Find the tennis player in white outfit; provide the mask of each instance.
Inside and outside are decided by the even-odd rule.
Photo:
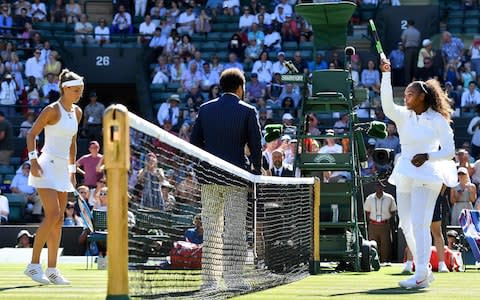
[[[414,275],[407,279],[399,282],[400,287],[411,289],[427,288],[434,279],[431,271],[428,266],[432,242],[430,232],[430,227],[436,201],[443,183],[450,187],[456,186],[458,179],[454,161],[455,149],[452,129],[449,124],[450,120],[451,107],[437,80],[415,81],[409,84],[405,90],[404,96],[405,106],[394,104],[391,82],[390,61],[382,61],[381,103],[386,116],[395,122],[398,130],[401,146],[401,154],[388,181],[396,186],[398,212],[400,220],[400,226],[404,233],[408,246],[412,252],[416,270]]]
[[[33,125],[27,137],[28,156],[31,164],[31,171],[28,182],[37,189],[44,208],[45,218],[38,228],[34,242],[31,262],[27,267],[24,273],[35,281],[44,284],[55,284],[64,285],[71,283],[62,276],[56,267],[58,249],[60,243],[64,212],[67,202],[67,192],[72,192],[76,183],[75,175],[76,169],[75,163],[77,146],[76,141],[78,124],[82,116],[82,110],[76,105],[83,93],[84,85],[83,78],[65,68],[61,73],[59,78],[60,92],[61,96],[59,100],[45,107]],[[48,247],[48,267],[44,274],[40,261],[40,253],[46,242]],[[36,152],[36,137],[44,130],[45,142],[40,155]]]

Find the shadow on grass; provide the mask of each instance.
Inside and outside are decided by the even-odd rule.
[[[358,295],[364,294],[367,295],[401,295],[418,294],[425,293],[425,289],[410,289],[408,290],[403,288],[397,287],[399,288],[395,287],[393,288],[389,288],[375,289],[364,291],[355,292],[341,293],[331,294],[327,296],[332,297],[339,296]]]
[[[36,288],[43,286],[42,284],[39,284],[35,285],[23,285],[7,287],[0,288],[0,292],[11,290],[18,289]]]

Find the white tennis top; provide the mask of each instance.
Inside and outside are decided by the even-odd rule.
[[[439,113],[430,108],[426,111],[419,115],[403,106],[396,105],[393,101],[393,93],[391,85],[391,72],[384,72],[382,77],[381,88],[381,102],[385,115],[396,123],[401,145],[401,153],[395,165],[393,172],[389,179],[390,183],[394,184],[397,174],[409,177],[420,183],[435,183],[442,182],[448,186],[452,187],[456,185],[458,181],[456,167],[453,160],[455,153],[455,148],[453,135],[453,131],[445,118]],[[428,153],[429,159],[422,166],[418,167],[414,166],[411,162],[413,156],[420,153]]]
[[[45,135],[45,142],[41,152],[57,157],[68,160],[69,156],[70,146],[72,141],[72,137],[77,133],[78,128],[78,124],[74,106],[72,108],[72,112],[67,112],[60,102],[57,102],[61,115],[59,120],[56,124],[52,125],[48,125],[44,127]]]

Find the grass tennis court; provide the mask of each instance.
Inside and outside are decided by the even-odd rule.
[[[323,299],[327,298],[340,299],[472,299],[478,296],[480,289],[478,282],[480,278],[480,271],[472,270],[462,273],[435,274],[436,279],[431,288],[419,291],[408,291],[397,287],[397,282],[405,276],[399,274],[401,268],[400,264],[395,264],[391,267],[384,267],[379,272],[363,273],[348,272],[335,274],[333,273],[310,276],[298,282],[255,293],[234,298],[236,299]],[[24,264],[1,264],[0,269],[0,299],[29,299],[47,300],[54,299],[104,299],[106,294],[107,276],[107,271],[93,269],[85,270],[85,264],[61,264],[62,273],[72,282],[72,286],[41,286],[34,283],[23,275]]]

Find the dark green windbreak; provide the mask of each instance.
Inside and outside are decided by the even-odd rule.
[[[326,3],[306,3],[295,5],[295,12],[304,18],[312,25],[314,34],[314,44],[316,50],[328,50],[334,48],[342,48],[346,46],[347,28],[347,24],[351,18],[356,8],[356,4],[345,1],[340,2]]]

